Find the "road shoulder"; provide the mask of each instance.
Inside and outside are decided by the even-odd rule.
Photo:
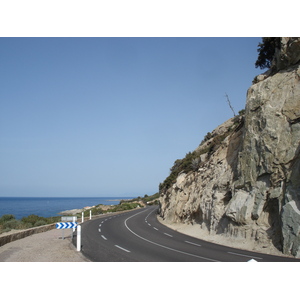
[[[75,246],[71,242],[71,235],[72,229],[64,229],[64,239],[62,239],[62,230],[54,229],[49,231],[32,235],[6,244],[0,247],[0,262],[90,262],[81,252],[76,251]]]

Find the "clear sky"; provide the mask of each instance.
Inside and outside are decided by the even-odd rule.
[[[197,147],[205,135],[233,116],[224,96],[227,92],[236,113],[245,107],[246,93],[254,77],[263,72],[254,66],[257,56],[257,46],[262,38],[78,38],[0,38],[0,196],[141,196],[157,192],[159,183],[167,177],[174,161]]]

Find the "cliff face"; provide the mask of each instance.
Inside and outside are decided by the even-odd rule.
[[[253,241],[263,247],[269,247],[274,246],[285,254],[291,254],[300,258],[300,61],[300,38],[281,38],[281,49],[276,51],[273,70],[257,77],[254,84],[248,89],[245,114],[229,120],[214,130],[209,139],[195,150],[199,155],[200,164],[198,170],[179,174],[174,185],[160,195],[161,209],[160,215],[168,222],[197,223],[211,234],[242,238]],[[203,149],[208,149],[209,145],[214,144],[217,136],[224,136],[224,132],[226,137],[213,151],[203,154]]]

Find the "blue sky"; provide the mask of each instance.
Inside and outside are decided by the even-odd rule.
[[[245,107],[246,93],[254,77],[263,72],[254,66],[257,56],[257,46],[261,38],[84,38],[0,38],[0,196],[140,196],[157,192],[159,183],[167,177],[174,161],[197,147],[207,133],[233,116],[224,96],[227,92],[236,113]]]

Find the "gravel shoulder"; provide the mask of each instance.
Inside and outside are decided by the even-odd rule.
[[[270,243],[269,247],[265,248],[256,243],[252,241],[247,240],[243,238],[238,238],[226,237],[221,235],[215,234],[209,234],[207,230],[203,230],[199,224],[195,224],[193,225],[189,224],[177,223],[170,223],[164,220],[159,216],[157,218],[159,222],[168,227],[174,230],[190,236],[204,240],[210,242],[222,245],[250,251],[258,252],[271,255],[281,256],[295,258],[294,256],[285,255],[277,249]]]
[[[55,229],[44,232],[35,234],[6,244],[0,247],[0,262],[90,262],[82,253],[77,251],[75,246],[71,242],[71,237],[72,229],[64,229],[64,239],[62,239],[62,229]]]

